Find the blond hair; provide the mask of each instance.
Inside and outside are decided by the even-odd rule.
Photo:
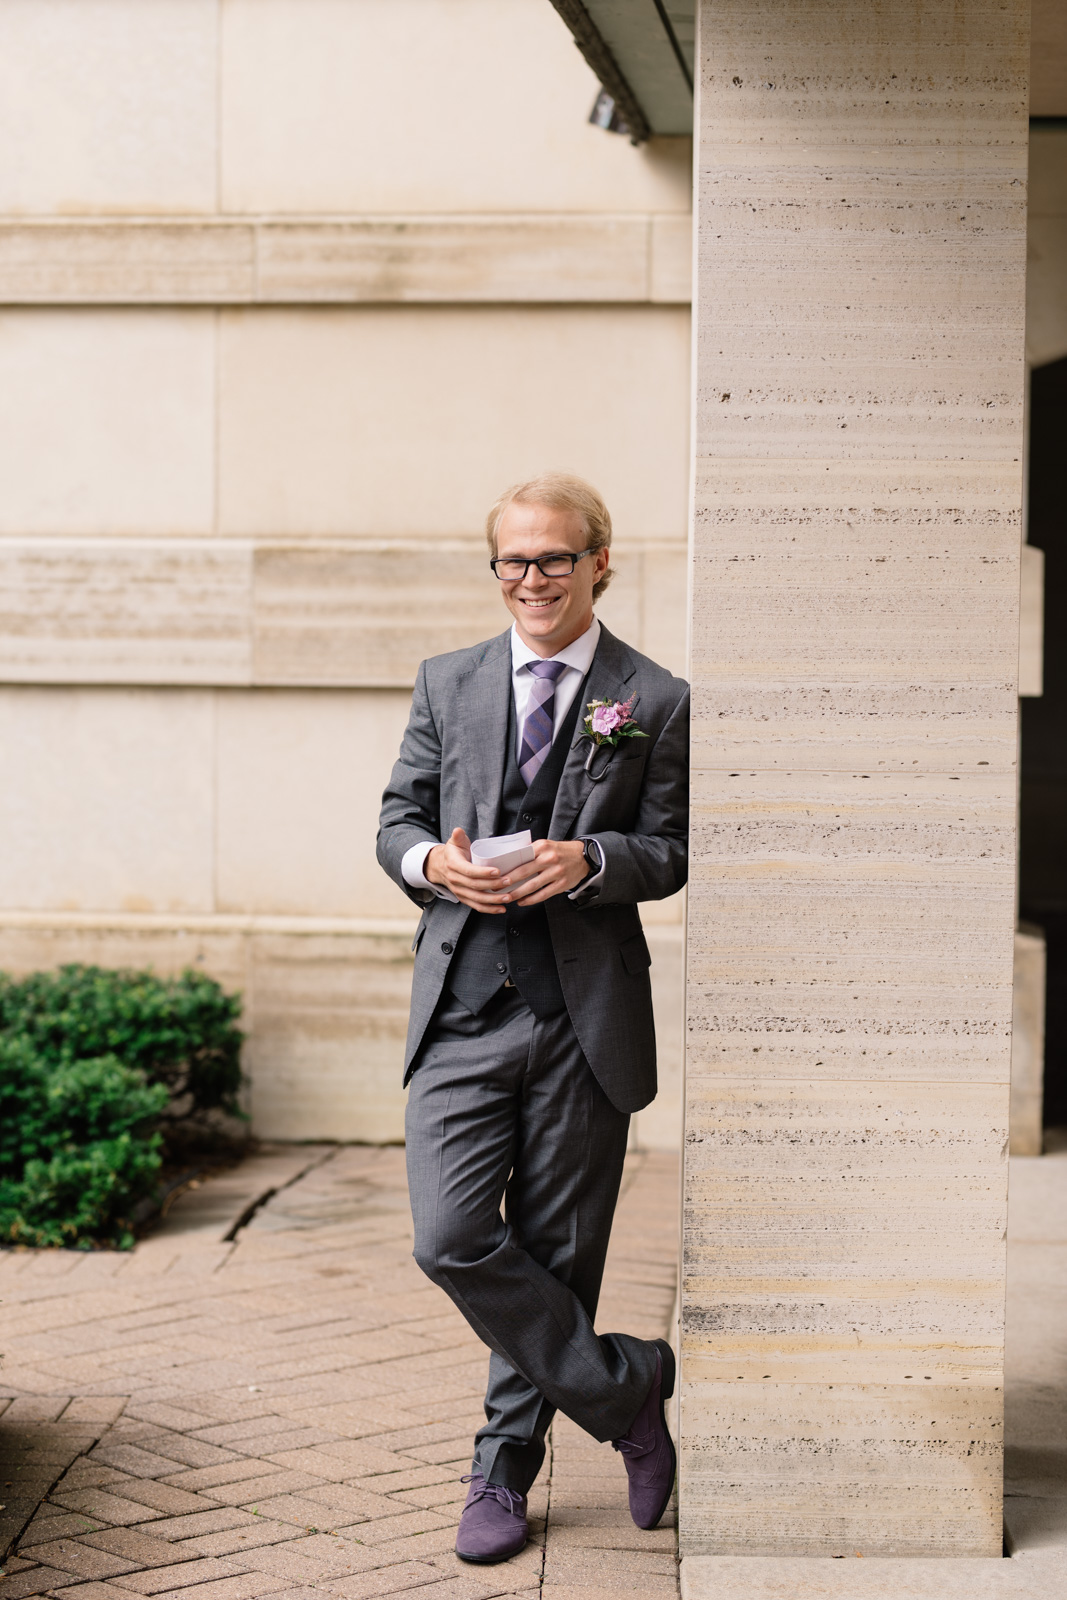
[[[612,533],[611,517],[604,502],[592,485],[575,475],[563,472],[545,472],[505,490],[498,498],[488,514],[486,525],[487,541],[492,554],[496,556],[498,528],[504,513],[511,504],[540,504],[555,510],[573,511],[580,517],[587,546],[594,550],[610,548]],[[593,587],[592,596],[594,601],[600,597],[613,577],[613,570],[609,567]]]

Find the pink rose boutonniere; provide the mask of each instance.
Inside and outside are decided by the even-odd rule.
[[[583,721],[583,736],[591,740],[592,744],[586,764],[586,769],[593,777],[592,765],[596,750],[604,744],[614,748],[623,738],[644,738],[648,736],[633,719],[632,712],[637,696],[632,696],[627,702],[595,700],[588,703],[586,716]]]

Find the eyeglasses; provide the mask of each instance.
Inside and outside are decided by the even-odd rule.
[[[505,557],[492,558],[489,563],[496,577],[503,581],[525,580],[530,565],[536,565],[542,575],[548,578],[564,577],[572,574],[577,562],[595,551],[592,547],[576,554],[568,552],[547,554],[539,558]]]

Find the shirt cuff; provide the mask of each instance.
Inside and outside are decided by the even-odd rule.
[[[404,853],[401,863],[401,871],[404,881],[412,888],[429,891],[437,897],[458,903],[455,896],[445,888],[431,882],[426,878],[424,870],[426,858],[431,850],[436,847],[437,841],[430,840],[421,842],[412,846]]]
[[[606,869],[606,857],[603,847],[598,839],[594,836],[583,836],[583,842],[587,837],[597,844],[601,860],[601,868],[595,873],[591,873],[579,883],[575,890],[568,893],[568,899],[573,901],[583,897],[592,891],[595,895],[602,884]]]

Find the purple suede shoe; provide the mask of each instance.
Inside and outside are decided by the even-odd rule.
[[[470,1486],[458,1528],[455,1550],[460,1559],[471,1563],[494,1564],[508,1559],[523,1550],[528,1538],[527,1497],[502,1486],[487,1484],[479,1472],[475,1471],[460,1480]]]
[[[623,1455],[629,1481],[629,1506],[632,1519],[639,1528],[650,1530],[656,1527],[667,1508],[673,1488],[676,1465],[675,1450],[666,1425],[664,1403],[673,1393],[675,1378],[675,1357],[670,1345],[662,1339],[654,1341],[657,1348],[657,1374],[647,1397],[626,1434],[613,1442],[613,1448]]]

